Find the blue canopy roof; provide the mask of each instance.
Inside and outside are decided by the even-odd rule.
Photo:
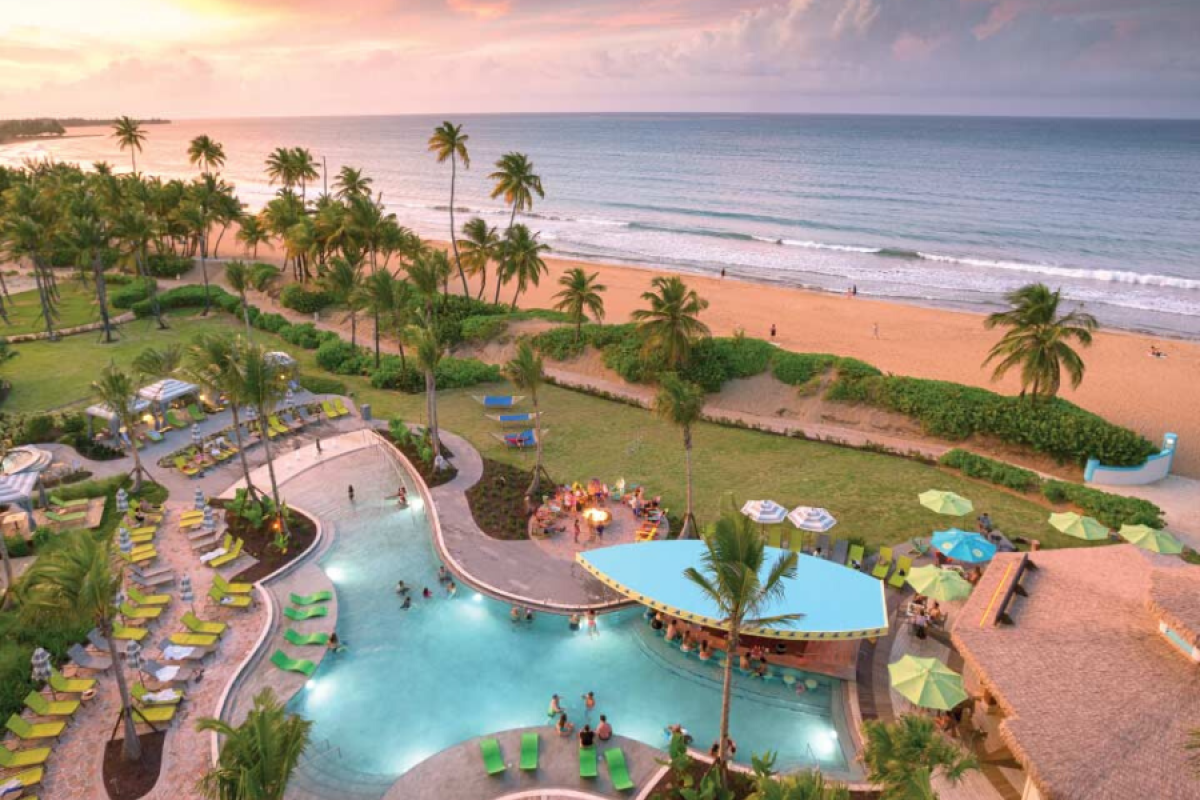
[[[786,581],[786,594],[764,611],[764,617],[797,612],[805,616],[791,624],[744,630],[747,634],[784,639],[852,639],[882,636],[887,632],[887,612],[882,582],[865,574],[826,560],[801,554],[798,558],[796,577]],[[689,566],[700,567],[705,544],[697,539],[626,544],[577,553],[577,561],[602,582],[635,601],[686,620],[711,627],[723,627],[716,606],[682,572]],[[785,551],[768,546],[764,574]]]

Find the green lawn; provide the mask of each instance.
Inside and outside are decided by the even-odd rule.
[[[726,492],[737,501],[769,497],[789,507],[802,504],[828,507],[839,520],[836,535],[861,537],[873,545],[899,542],[956,524],[973,530],[973,515],[962,520],[932,514],[918,504],[916,494],[928,488],[950,489],[971,498],[979,511],[986,510],[1005,533],[1041,539],[1049,547],[1083,544],[1048,527],[1046,508],[1010,493],[910,460],[704,423],[695,431],[696,512],[702,522],[714,517]],[[623,477],[663,495],[666,506],[680,512],[684,501],[682,445],[678,431],[644,410],[555,387],[544,388],[542,401],[548,433],[545,446],[547,466],[555,480],[598,478],[611,482]],[[89,335],[70,337],[57,343],[18,344],[19,356],[2,368],[15,387],[4,411],[31,411],[87,401],[90,382],[110,359],[126,364],[146,345],[189,339],[200,328],[237,325],[228,315],[216,314],[207,319],[191,316],[171,318],[172,330],[158,333],[149,319],[122,326],[122,342],[104,346]],[[465,436],[487,456],[529,467],[533,454],[510,451],[490,435],[499,430],[470,395],[512,392],[504,385],[441,393],[439,406],[443,427]],[[344,378],[359,402],[371,403],[376,417],[397,416],[418,423],[423,419],[423,397],[371,388],[364,378]],[[295,354],[306,373],[320,373],[312,351],[303,351],[259,330],[254,337]]]
[[[74,327],[99,320],[99,311],[93,288],[73,279],[60,279],[58,283],[60,298],[57,306],[59,317],[54,324],[55,329]],[[0,320],[0,336],[7,336],[45,331],[45,324],[41,317],[41,308],[36,289],[10,295],[4,304],[11,324],[5,326]],[[113,316],[122,312],[110,310]]]

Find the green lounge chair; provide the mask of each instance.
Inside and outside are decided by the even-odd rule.
[[[240,557],[244,543],[243,539],[239,538],[234,541],[232,548],[222,555],[207,562],[207,566],[215,569],[225,565],[231,563]]]
[[[123,602],[119,608],[121,614],[128,619],[140,619],[151,620],[156,619],[161,615],[164,610],[161,606],[157,606],[135,607],[127,602]]]
[[[535,732],[522,733],[521,742],[520,769],[526,771],[537,770],[539,765],[539,734]]]
[[[331,591],[324,590],[302,596],[293,593],[289,595],[290,602],[297,606],[305,606],[328,601],[334,597]]]
[[[3,780],[3,782],[14,781],[23,789],[27,789],[40,783],[44,776],[44,769],[41,767],[36,767],[15,775]],[[23,800],[37,800],[37,797],[23,794],[18,795]]]
[[[150,708],[158,706],[175,705],[179,705],[184,698],[184,692],[176,690],[176,698],[166,701],[146,701],[145,696],[151,693],[142,683],[135,683],[130,688],[130,693],[140,706]]]
[[[306,634],[301,633],[293,629],[289,628],[285,630],[284,639],[291,644],[302,646],[326,646],[330,638],[328,634],[319,632]]]
[[[48,520],[60,523],[64,523],[73,522],[86,519],[88,515],[88,511],[78,511],[61,514],[48,510],[43,511]]]
[[[148,630],[143,628],[128,627],[114,623],[113,627],[112,638],[121,641],[140,641],[148,635]],[[161,611],[160,608],[155,610]]]
[[[854,569],[854,564],[858,564],[860,570],[865,561],[865,551],[863,545],[856,544],[851,546],[849,550],[847,564]]]
[[[92,679],[78,678],[70,679],[66,678],[56,669],[52,668],[49,683],[52,689],[56,692],[74,694],[86,692],[95,688],[98,680]]]
[[[177,469],[190,478],[199,474],[199,468],[189,465],[184,456],[176,456],[174,459],[174,463]]]
[[[782,532],[776,527],[772,527],[774,528],[767,533],[767,545],[773,547],[778,548],[782,548],[781,540]]]
[[[33,741],[41,739],[56,739],[65,729],[66,721],[59,721],[43,723],[31,723],[16,714],[11,714],[5,727],[23,741]]]
[[[909,557],[900,557],[897,562],[897,567],[894,573],[888,581],[888,585],[894,588],[901,589],[904,587],[908,575],[911,570],[913,560]]]
[[[892,549],[889,547],[881,547],[879,554],[879,559],[872,571],[872,576],[882,580],[886,578],[892,566]]]
[[[630,777],[624,753],[619,747],[610,747],[604,753],[613,787],[619,791],[627,791],[634,789],[634,784]]]
[[[157,553],[153,546],[148,547],[150,548],[135,550],[128,554],[117,552],[127,563],[138,565],[145,564],[157,558]]]
[[[268,416],[268,424],[270,429],[281,435],[289,433],[291,429],[289,428],[280,421],[277,416],[273,414]]]
[[[213,585],[222,591],[227,594],[250,594],[253,590],[253,585],[249,583],[233,583],[226,581],[219,573],[214,574]]]
[[[225,632],[228,627],[227,623],[206,621],[200,619],[191,612],[186,612],[181,619],[182,624],[192,633],[220,636]]]
[[[214,646],[218,642],[218,637],[214,635],[182,632],[178,632],[169,636],[169,643],[183,647],[193,647],[206,648]]]
[[[207,417],[197,406],[195,403],[191,403],[186,408],[187,413],[193,422],[199,423],[205,421]]]
[[[145,435],[151,442],[156,443],[163,441],[165,437],[159,431],[149,428],[145,431]]]
[[[290,619],[294,621],[301,621],[328,616],[328,607],[324,606],[316,606],[309,608],[301,609],[290,607],[284,608],[284,614]]]
[[[506,768],[497,738],[490,738],[480,739],[480,749],[486,772],[490,775],[496,775],[504,772]]]
[[[51,505],[62,509],[70,509],[87,508],[90,502],[90,498],[83,498],[68,500],[61,499],[56,495],[51,494],[50,499]]]
[[[171,600],[171,596],[167,594],[160,594],[144,595],[134,587],[130,587],[126,590],[126,594],[136,603],[140,606],[165,606],[169,604]]]
[[[579,773],[581,778],[598,778],[598,758],[595,746],[591,747],[581,747],[579,750]]]
[[[63,716],[68,717],[72,716],[80,707],[80,701],[76,700],[47,700],[39,691],[31,691],[24,701],[26,706],[38,716],[45,717]]]
[[[247,608],[251,606],[252,599],[249,595],[234,595],[224,592],[218,587],[214,585],[210,589],[207,596],[220,606],[236,608]]]
[[[135,723],[141,723],[156,724],[169,722],[173,719],[178,709],[177,705],[156,705],[145,707],[133,706],[131,710]]]
[[[342,415],[332,405],[329,400],[323,400],[321,404],[322,409],[328,418],[335,419]]]
[[[45,763],[52,751],[47,747],[24,749],[13,751],[4,746],[0,745],[0,769],[9,769],[35,766]]]
[[[282,670],[300,673],[307,677],[311,677],[317,666],[314,662],[303,659],[293,659],[281,650],[277,650],[271,657],[271,663]]]
[[[351,412],[345,405],[341,397],[334,397],[332,401],[334,408],[338,411],[341,416],[349,415]]]
[[[188,427],[188,425],[177,417],[174,409],[168,409],[165,414],[165,420],[172,428],[181,429]]]

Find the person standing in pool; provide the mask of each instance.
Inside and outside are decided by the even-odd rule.
[[[422,594],[424,599],[432,599],[433,595],[432,591],[427,587],[425,587]]]
[[[596,614],[594,610],[589,609],[587,612],[587,623],[589,636],[598,635],[597,621]]]

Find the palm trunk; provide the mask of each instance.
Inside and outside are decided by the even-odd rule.
[[[251,335],[251,324],[249,319],[246,292],[243,290],[239,292],[242,308],[243,317],[248,339]]]
[[[480,270],[481,282],[476,299],[481,300],[484,294],[487,282],[487,263],[485,260]]]
[[[511,309],[515,311],[517,307],[517,302],[522,289],[522,288],[518,280],[518,285],[511,304]]]
[[[102,635],[107,641],[109,645],[109,654],[114,666],[114,671],[122,706],[122,710],[124,730],[124,739],[122,745],[122,756],[127,761],[137,761],[141,759],[142,751],[140,740],[138,736],[132,710],[132,702],[121,664],[120,654],[112,634],[112,624],[110,619],[106,618],[100,621],[99,627]]]
[[[736,621],[731,624],[728,641],[728,648],[725,661],[724,670],[722,696],[722,704],[718,752],[714,767],[718,769],[723,786],[726,774],[727,750],[727,744],[729,737],[729,725],[732,699],[733,667],[734,662],[737,658],[737,650],[740,639],[740,627]]]
[[[46,276],[35,259],[34,270],[35,282],[38,292],[48,338],[53,341],[55,338],[55,333],[53,327],[53,320],[50,296],[48,292],[48,287],[46,283]]]
[[[219,258],[219,247],[224,234],[228,228],[228,224],[222,226],[221,230],[215,243],[213,249],[213,258],[215,259]]]
[[[5,576],[5,589],[2,597],[6,599],[13,586],[14,579],[10,556],[5,540],[4,536],[0,535],[0,561],[2,559]],[[3,607],[4,603],[0,601],[0,607]]]
[[[247,496],[252,499],[255,497],[255,490],[251,478],[251,474],[246,456],[241,433],[240,423],[237,402],[230,402],[234,430],[235,440],[239,453],[239,458],[243,471],[246,483]]]
[[[203,231],[200,236],[200,255],[202,274],[205,292],[205,304],[202,312],[202,316],[207,316],[211,308],[211,299],[208,275],[206,261],[206,235]]]
[[[454,216],[455,206],[456,164],[457,163],[456,156],[452,154],[452,176],[450,202],[450,208],[449,212],[450,216],[451,240],[456,266],[463,285],[464,297],[469,297],[469,289],[465,275],[461,263],[459,251],[457,243],[457,236]]]
[[[139,274],[150,281],[149,286],[150,299],[151,299],[153,312],[159,330],[164,330],[168,328],[162,317],[160,304],[158,298],[156,281],[154,277],[149,275],[144,264],[144,253],[139,252],[135,257]]]
[[[682,529],[680,535],[681,539],[691,538],[695,524],[693,513],[693,502],[692,449],[691,426],[685,425],[683,429],[683,437],[685,453],[686,499],[686,512]]]
[[[131,157],[133,174],[136,176],[137,172],[136,163],[136,151],[131,146]]]
[[[425,377],[428,427],[429,425],[431,449],[435,460],[440,453],[440,442],[438,430],[436,395],[436,384],[433,370],[425,369]]]
[[[8,288],[2,272],[0,272],[0,291],[6,299],[10,295]]]
[[[540,479],[542,472],[543,449],[542,444],[542,430],[536,389],[531,389],[533,411],[535,420],[535,465],[533,477],[527,494],[531,497],[536,497],[540,490]]]
[[[93,257],[93,273],[96,287],[96,291],[105,343],[111,343],[113,339],[106,294],[106,285],[101,262],[98,253]]]
[[[493,305],[498,305],[500,298],[500,293],[503,283],[499,270],[497,270],[496,283],[496,289],[494,298]]]
[[[380,328],[379,313],[377,309],[373,311],[374,333],[374,358],[376,370],[380,367]]]
[[[350,315],[350,319],[352,328],[352,348],[356,348],[356,324],[357,318],[356,313],[352,311]]]
[[[290,536],[286,516],[283,512],[272,456],[269,438],[266,434],[263,421],[267,416],[264,408],[260,406],[258,415],[260,427],[263,431],[262,441],[265,449],[266,460],[271,484],[273,499],[275,503],[277,515],[284,536]]]
[[[402,331],[397,333],[397,341],[402,371],[406,371],[406,357],[402,339],[403,333]]]
[[[517,205],[515,200],[510,217],[510,222],[508,228],[509,232],[511,229],[515,223],[515,217],[517,210]]]
[[[142,487],[142,480],[143,474],[148,474],[142,465],[139,451],[132,436],[132,427],[126,423],[126,428],[129,434],[134,465],[134,482],[132,488],[132,493],[139,493]]]
[[[575,334],[575,342],[577,345],[580,340],[583,317],[581,316],[576,319]]]

